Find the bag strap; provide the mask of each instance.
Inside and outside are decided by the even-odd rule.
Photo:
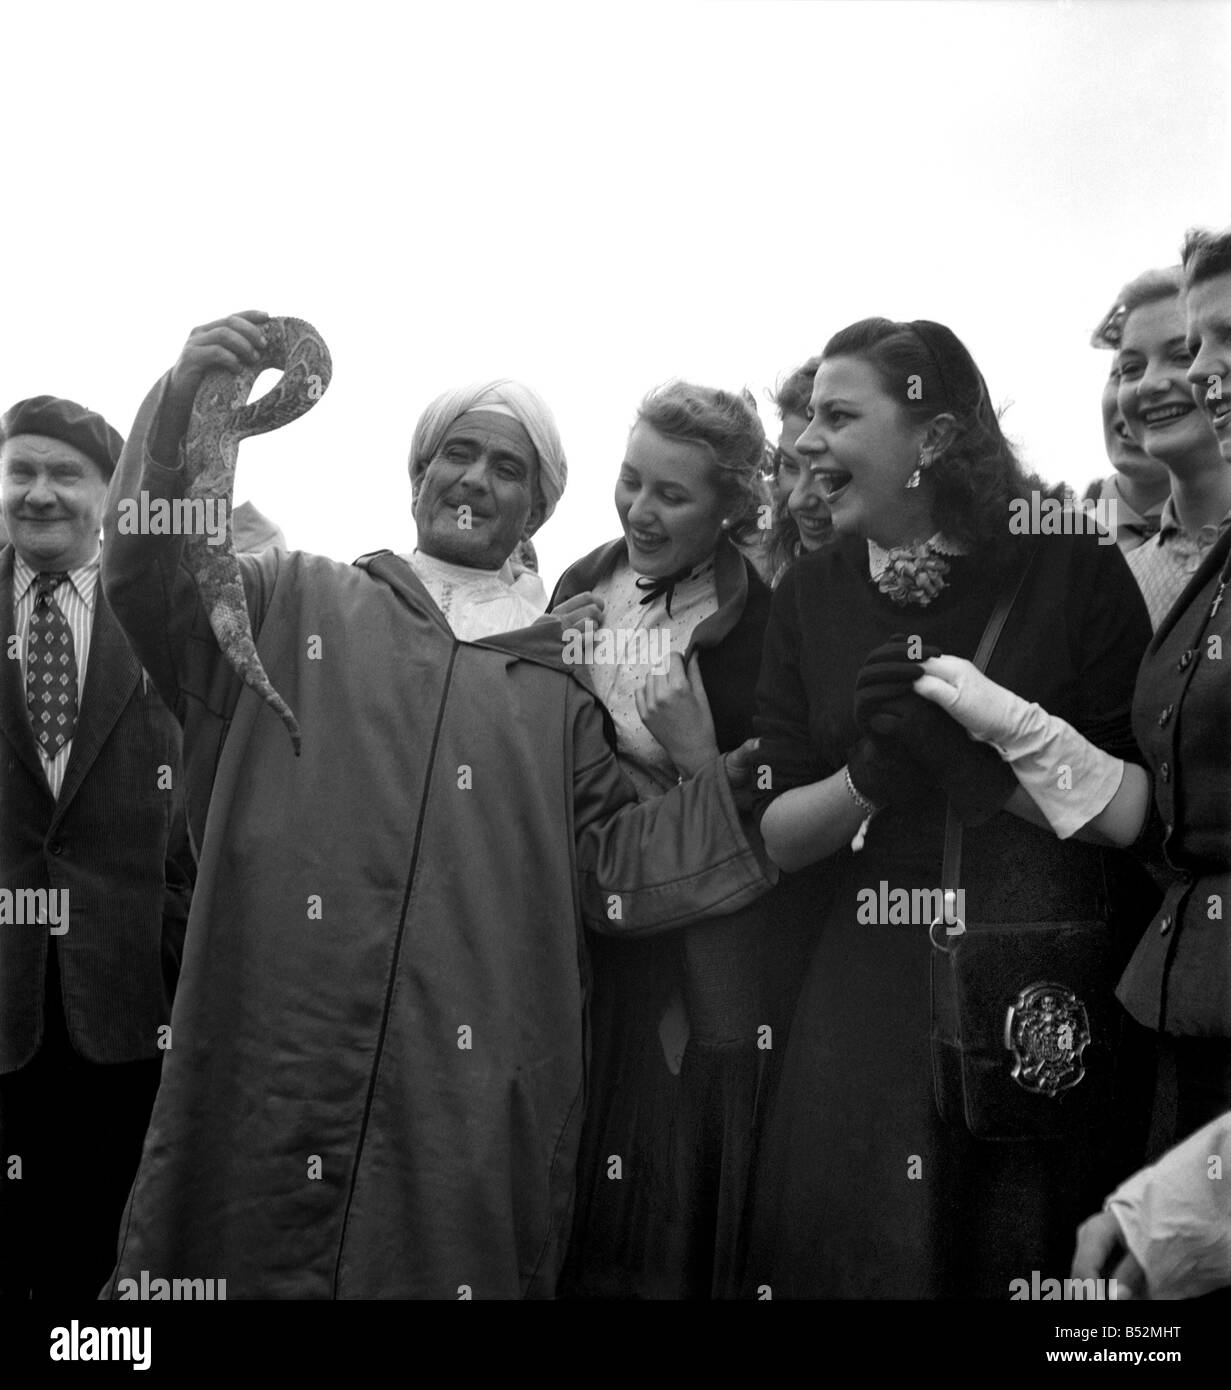
[[[1036,547],[1032,548],[1014,583],[1002,591],[993,609],[971,663],[981,672],[985,671],[1010,613],[1033,562]],[[942,893],[947,890],[956,890],[959,885],[961,866],[963,825],[950,803],[947,811],[941,883]]]

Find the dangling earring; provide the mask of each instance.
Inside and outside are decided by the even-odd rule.
[[[930,465],[932,460],[930,453],[921,448],[917,464],[911,475],[907,479],[904,486],[908,489],[913,489],[918,487],[920,483],[922,470]]]

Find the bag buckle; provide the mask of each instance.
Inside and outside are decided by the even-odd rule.
[[[1085,1075],[1082,1053],[1091,1040],[1089,1017],[1083,1001],[1064,985],[1040,980],[1024,988],[1006,1012],[1004,1028],[1004,1045],[1014,1056],[1012,1079],[1026,1091],[1051,1098],[1079,1084]]]
[[[938,950],[945,951],[950,950],[949,941],[965,933],[966,929],[964,922],[958,914],[958,893],[952,889],[945,889],[943,893],[943,902],[941,914],[934,918],[929,929],[929,937],[933,946]],[[937,927],[944,927],[944,941],[937,941]]]

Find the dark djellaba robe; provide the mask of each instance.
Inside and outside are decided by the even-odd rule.
[[[718,761],[661,800],[641,807],[612,754],[601,704],[563,659],[554,623],[474,643],[459,642],[409,567],[387,553],[367,567],[274,550],[240,560],[247,602],[265,671],[296,713],[304,735],[300,759],[276,715],[232,673],[209,630],[177,536],[119,535],[113,522],[121,496],[182,496],[183,470],[161,467],[145,450],[160,391],[155,387],[135,422],[113,491],[103,580],[144,666],[184,723],[189,815],[200,866],[163,1079],[125,1219],[110,1294],[124,1278],[225,1278],[228,1298],[475,1298],[552,1296],[569,1228],[577,1144],[585,1106],[584,1055],[588,972],[584,925],[639,935],[742,907],[768,887],[767,870],[746,839]]]

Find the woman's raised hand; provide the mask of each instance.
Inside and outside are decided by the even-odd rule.
[[[718,755],[715,729],[696,654],[687,665],[678,652],[672,652],[668,670],[663,673],[651,673],[635,696],[637,712],[645,726],[666,750],[678,770],[689,777]]]
[[[593,592],[584,591],[558,603],[550,612],[550,616],[558,619],[565,630],[576,629],[584,634],[586,621],[590,621],[597,624],[601,621],[605,608],[604,601]]]

